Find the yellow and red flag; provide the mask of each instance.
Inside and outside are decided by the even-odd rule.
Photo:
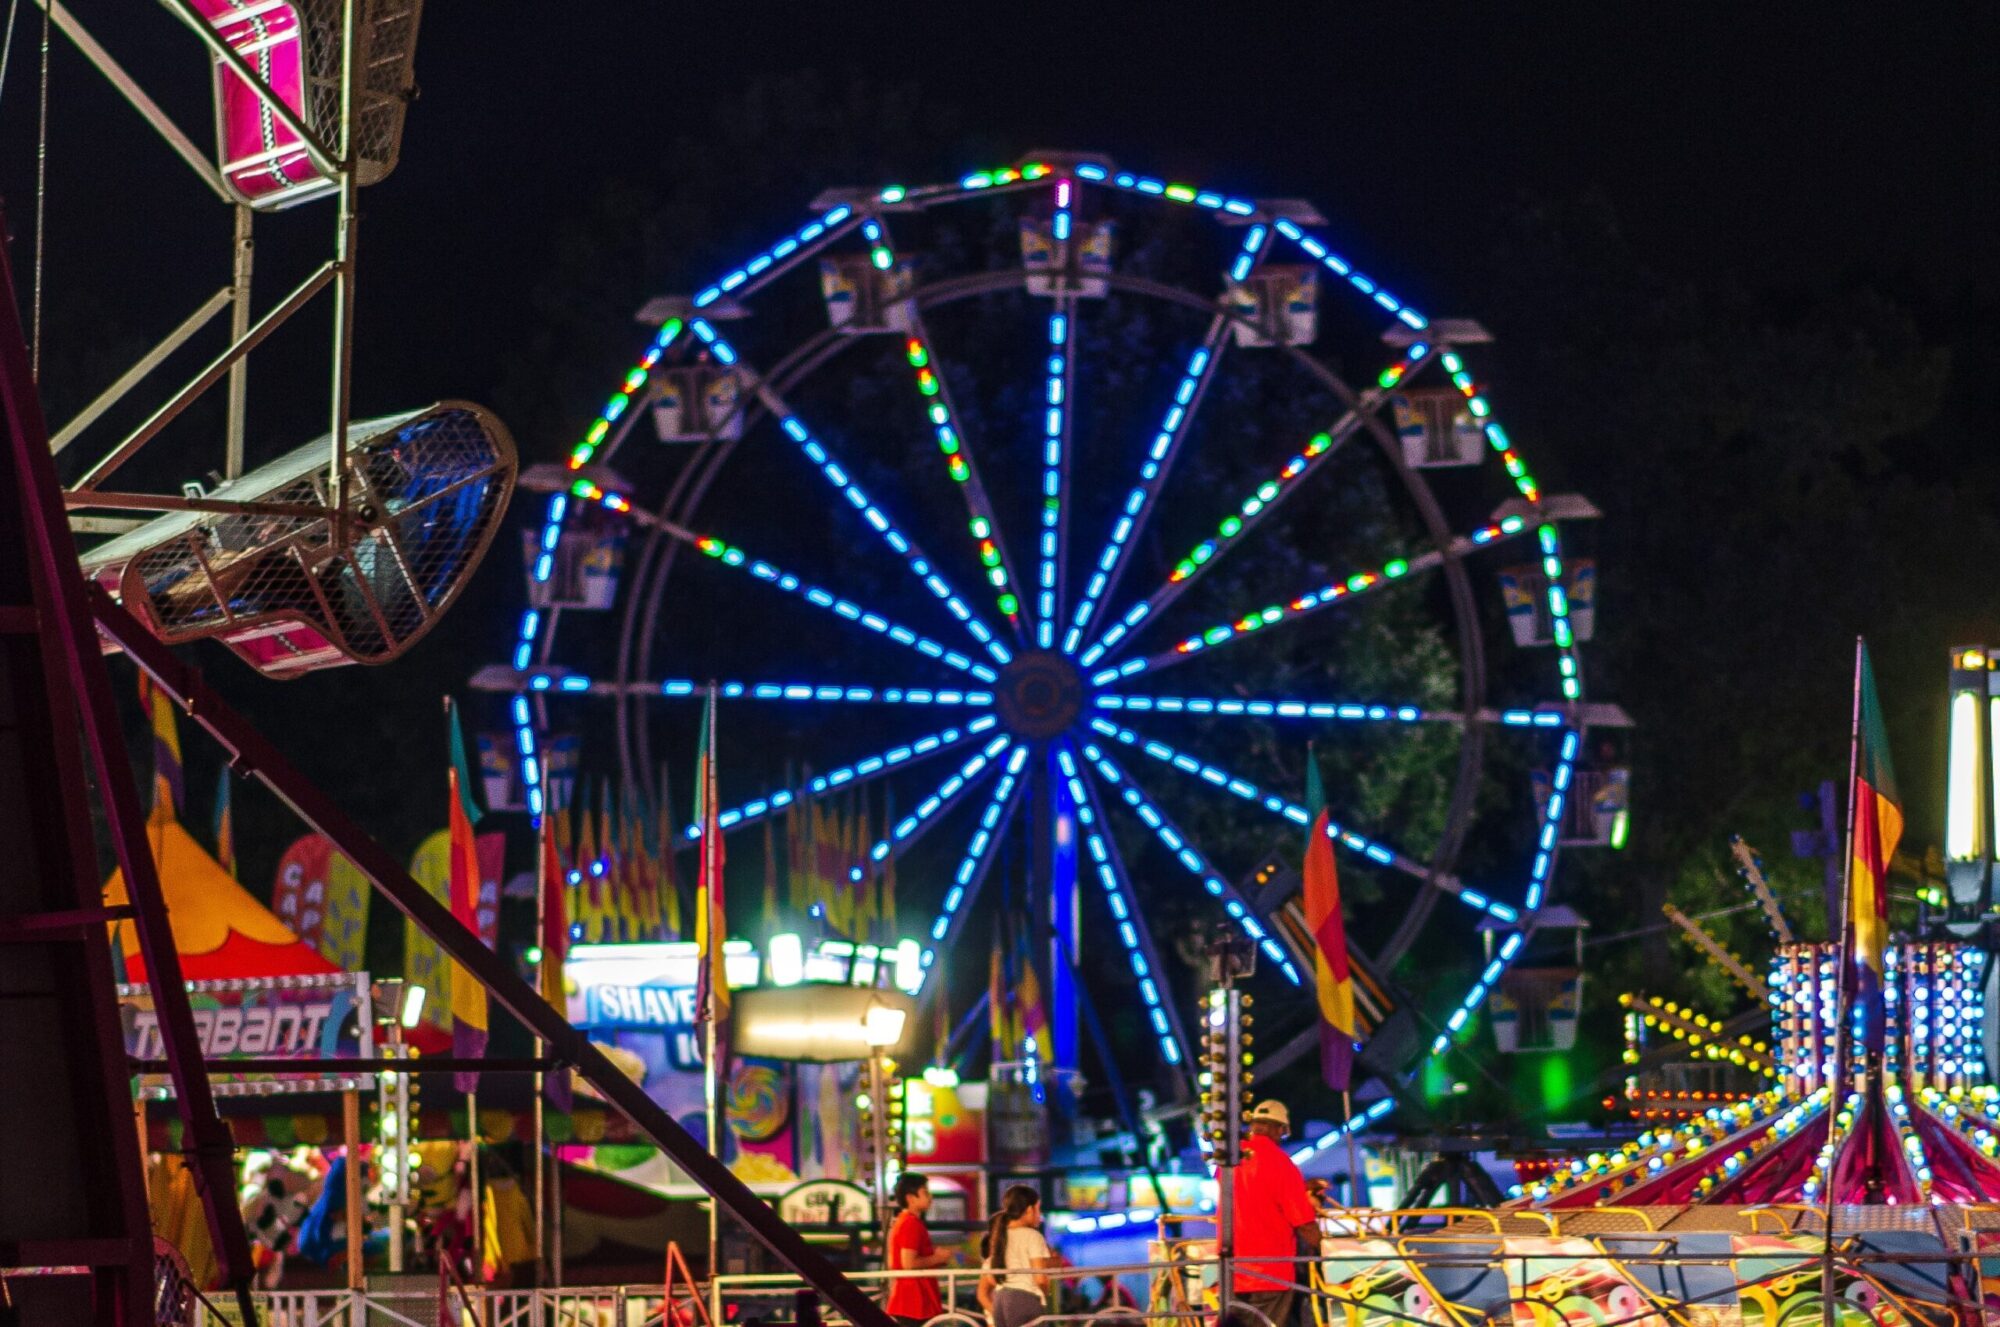
[[[563,968],[569,941],[569,925],[566,903],[565,874],[562,868],[558,849],[554,814],[544,816],[539,835],[538,886],[542,909],[538,941],[542,956],[538,971],[538,988],[543,997],[557,1012],[566,1014],[567,1005],[563,979]]]
[[[1888,868],[1901,836],[1904,820],[1891,762],[1884,720],[1868,651],[1864,641],[1858,646],[1856,748],[1850,807],[1852,817],[1848,928],[1852,939],[1852,963],[1857,1009],[1861,1013],[1864,1038],[1871,1051],[1882,1049],[1884,1021],[1884,969],[1887,934]]]
[[[178,734],[174,703],[169,695],[155,686],[150,676],[141,670],[138,676],[139,695],[153,733],[154,775],[153,805],[157,808],[163,805],[176,815],[185,803],[181,745]]]
[[[482,877],[474,832],[478,812],[471,799],[462,733],[455,705],[450,716],[451,764],[448,773],[449,795],[450,903],[454,915],[477,939],[481,934],[479,911]],[[488,1032],[487,992],[469,971],[454,962],[450,982],[450,1009],[453,1027],[453,1053],[460,1058],[475,1058],[484,1054]],[[457,1073],[454,1083],[460,1092],[474,1092],[478,1085],[478,1073]]]
[[[1310,824],[1303,868],[1303,906],[1307,930],[1314,939],[1315,988],[1319,1013],[1322,1071],[1326,1084],[1335,1091],[1346,1091],[1350,1084],[1358,1026],[1335,857],[1329,831],[1330,821],[1316,755],[1309,748],[1306,799]]]
[[[695,820],[701,831],[696,845],[699,856],[695,933],[698,955],[696,1018],[697,1022],[720,1022],[727,1018],[731,1007],[724,954],[727,931],[724,891],[725,844],[719,821],[719,801],[715,756],[716,690],[710,685],[697,758]]]

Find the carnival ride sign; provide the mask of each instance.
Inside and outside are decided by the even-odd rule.
[[[326,1061],[371,1059],[374,1053],[370,983],[367,973],[188,982],[187,987],[203,1059],[209,1063],[212,1088],[217,1097],[373,1089],[376,1077],[367,1071],[345,1074],[329,1071]],[[133,1059],[155,1061],[165,1057],[165,1049],[149,988],[143,985],[119,986],[126,1051]],[[297,1059],[306,1065],[300,1074],[230,1074],[218,1064],[233,1059]],[[149,1098],[168,1099],[174,1091],[164,1074],[144,1074],[140,1088]]]

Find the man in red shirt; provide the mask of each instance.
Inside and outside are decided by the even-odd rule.
[[[1306,1265],[1293,1262],[1258,1262],[1256,1258],[1290,1258],[1318,1253],[1317,1207],[1297,1166],[1279,1144],[1290,1130],[1288,1109],[1276,1100],[1260,1102],[1247,1117],[1242,1160],[1233,1177],[1236,1270],[1234,1286],[1237,1297],[1263,1313],[1275,1327],[1289,1327],[1297,1292],[1293,1286],[1309,1282]]]
[[[950,1260],[950,1253],[936,1251],[924,1215],[933,1203],[926,1176],[906,1171],[899,1175],[892,1197],[898,1211],[888,1238],[885,1260],[886,1270],[904,1272],[937,1268]],[[933,1277],[903,1277],[891,1280],[885,1309],[897,1321],[914,1327],[943,1312],[943,1304]]]

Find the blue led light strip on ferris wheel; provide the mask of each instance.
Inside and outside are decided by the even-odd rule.
[[[909,814],[900,819],[887,835],[873,844],[867,854],[867,861],[876,865],[883,862],[949,806],[985,769],[990,762],[1013,744],[1012,738],[1004,734],[994,738],[980,751],[964,762],[958,770],[948,777]],[[866,869],[860,865],[850,868],[850,882],[859,883],[865,878]]]
[[[1089,723],[1095,731],[1137,749],[1157,760],[1302,826],[1311,824],[1308,809],[1262,790],[1250,782],[1157,740],[1149,739],[1101,718],[1093,718]],[[1389,866],[1421,879],[1429,880],[1432,874],[1424,865],[1364,835],[1333,822],[1329,816],[1329,837],[1381,865]],[[1518,922],[1520,914],[1513,907],[1489,898],[1484,892],[1455,881],[1445,889],[1466,905],[1506,923]]]
[[[1522,909],[1531,917],[1540,909],[1556,854],[1561,821],[1582,737],[1576,728],[1564,731],[1549,798],[1544,807],[1529,884]],[[1445,1028],[1433,1039],[1428,1055],[1439,1055],[1475,1015],[1497,981],[1519,953],[1525,941],[1524,932],[1516,931],[1507,937],[1499,951],[1447,1020]]]
[[[977,829],[969,842],[930,933],[930,944],[924,949],[921,962],[925,980],[935,959],[936,947],[948,935],[960,909],[977,887],[991,861],[989,850],[996,841],[1004,819],[1010,812],[1021,769],[1029,754],[1028,747],[1016,745],[1009,754],[1001,778],[981,815]]]
[[[830,233],[853,215],[852,207],[842,205],[833,208],[815,221],[754,257],[742,267],[729,272],[715,284],[699,292],[692,300],[694,308],[706,308],[725,294],[748,286],[754,290],[756,279],[776,263],[790,257],[798,250],[824,238],[832,238]]]
[[[990,707],[994,698],[992,692],[949,689],[850,686],[798,683],[779,684],[726,681],[718,683],[718,693],[722,699],[735,699],[896,704],[947,707]],[[669,698],[705,698],[707,684],[691,678],[663,679],[657,686],[659,695]],[[562,690],[579,689],[566,685],[573,677],[564,679]]]
[[[1012,656],[942,577],[933,565],[869,498],[798,417],[771,393],[768,400],[783,432],[890,547],[906,562],[910,569],[984,647],[995,660],[1005,665]],[[695,318],[689,326],[722,364],[735,366],[741,359],[727,340],[705,319]]]
[[[899,765],[946,750],[991,730],[998,722],[997,716],[985,715],[961,729],[953,726],[813,778],[799,788],[782,790],[722,811],[718,816],[719,827],[726,831],[783,809],[799,801],[808,800],[851,783],[868,780]],[[681,836],[690,842],[699,838],[701,831],[698,823],[689,823]]]
[[[1072,751],[1065,745],[1056,751],[1057,764],[1068,785],[1086,847],[1098,875],[1120,939],[1123,943],[1151,1024],[1166,1062],[1177,1065],[1183,1063],[1186,1056],[1166,1011],[1166,998],[1160,985],[1166,974],[1154,972],[1139,934],[1144,921],[1116,859],[1107,842],[1096,803],[1085,784]]]
[[[1047,324],[1048,358],[1043,407],[1043,475],[1039,540],[1039,563],[1035,638],[1039,648],[1053,648],[1062,535],[1065,523],[1063,482],[1067,473],[1066,449],[1069,431],[1070,392],[1075,355],[1074,300],[1066,294],[1058,294]],[[1073,226],[1072,200],[1076,185],[1067,178],[1057,181],[1052,226],[1055,243],[1067,250]],[[1059,291],[1066,288],[1068,257],[1055,277]]]
[[[1063,653],[1074,654],[1133,535],[1147,514],[1147,507],[1164,485],[1165,474],[1194,410],[1195,401],[1213,372],[1231,325],[1227,319],[1218,317],[1211,332],[1191,355],[1142,468],[1139,481],[1130,491],[1064,639]],[[1231,280],[1243,281],[1262,250],[1269,232],[1263,224],[1251,225],[1230,270]]]
[[[702,552],[726,565],[745,569],[753,576],[789,593],[797,594],[816,605],[989,683],[997,681],[998,675],[995,671],[883,617],[815,585],[805,582],[765,561],[751,558],[740,549],[712,537],[701,537],[696,545]]]
[[[587,464],[647,381],[654,366],[686,326],[678,316],[663,323],[644,352],[572,452],[568,464],[573,471]],[[851,207],[837,206],[750,260],[744,267],[726,275],[722,283],[704,290],[692,301],[697,309],[711,304],[728,289],[759,285],[759,277],[780,261],[831,238],[852,214]],[[517,746],[522,756],[526,798],[531,816],[538,824],[546,804],[530,707],[519,697],[512,707]],[[541,583],[549,579],[567,505],[567,494],[551,495],[533,575]],[[516,671],[528,670],[544,618],[539,609],[524,610],[514,654]]]
[[[1165,815],[1132,783],[1100,747],[1086,742],[1082,751],[1099,773],[1190,874],[1200,880],[1207,893],[1223,901],[1225,911],[1279,968],[1293,985],[1302,985],[1302,979],[1286,950],[1260,922],[1238,892],[1213,871],[1203,857]]]
[[[1093,694],[1090,702],[1098,709],[1123,711],[1347,721],[1354,722],[1462,722],[1464,716],[1450,712],[1439,712],[1412,705],[1345,702],[1320,702],[1203,696],[1156,696],[1101,692]]]

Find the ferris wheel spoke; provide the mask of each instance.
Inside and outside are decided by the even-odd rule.
[[[1220,311],[1214,315],[1200,345],[1192,354],[1141,468],[1139,482],[1132,488],[1117,518],[1063,642],[1063,653],[1074,654],[1099,605],[1114,594],[1124,569],[1125,554],[1150,519],[1155,499],[1166,483],[1173,464],[1219,364],[1232,321]],[[1269,231],[1262,223],[1251,226],[1229,272],[1230,279],[1241,283],[1257,265],[1266,250]]]
[[[1071,278],[1079,246],[1070,242],[1076,184],[1067,177],[1056,181],[1052,235],[1067,255],[1065,272],[1055,277],[1061,284],[1047,323],[1048,360],[1042,419],[1042,478],[1038,532],[1039,567],[1036,591],[1035,642],[1040,649],[1053,649],[1065,578],[1064,558],[1069,517],[1067,502],[1077,337],[1075,322],[1076,301]]]
[[[1303,719],[1313,721],[1416,724],[1423,723],[1464,724],[1465,716],[1459,712],[1401,703],[1314,701],[1225,696],[1176,696],[1099,692],[1092,697],[1092,706],[1101,710],[1272,719]],[[1560,715],[1550,715],[1558,723]]]
[[[997,680],[998,674],[991,668],[885,617],[818,586],[805,581],[762,560],[751,558],[740,549],[712,537],[698,537],[694,542],[702,552],[725,565],[743,568],[753,577],[786,592],[800,596],[816,606],[990,684]]]
[[[1148,656],[1137,656],[1097,674],[1092,679],[1099,686],[1116,679],[1157,672],[1219,646],[1229,644],[1274,626],[1293,622],[1325,609],[1348,602],[1360,595],[1443,565],[1447,556],[1460,557],[1478,549],[1495,547],[1534,528],[1524,516],[1509,514],[1451,542],[1447,550],[1432,550],[1409,559],[1397,558],[1376,569],[1331,582],[1279,604],[1274,604],[1187,637],[1170,649]]]
[[[1089,721],[1093,731],[1134,749],[1203,783],[1236,796],[1302,827],[1313,823],[1307,809],[1197,757],[1098,717]],[[1449,875],[1433,873],[1424,863],[1329,817],[1328,838],[1370,860],[1436,886],[1470,907],[1509,924],[1520,921],[1520,911]]]
[[[780,683],[725,680],[716,682],[718,698],[725,700],[903,705],[942,708],[984,708],[993,705],[993,692],[931,687],[894,687],[801,683]],[[632,681],[600,679],[556,669],[539,669],[518,676],[518,684],[528,691],[705,700],[709,683],[691,678]],[[487,675],[484,671],[474,679],[474,688],[493,689],[481,680]]]
[[[917,545],[893,523],[814,435],[766,378],[749,365],[707,320],[695,317],[689,326],[719,360],[736,368],[774,417],[785,434],[913,573],[996,661],[1005,664],[1012,655],[948,582]]]
[[[1117,936],[1124,947],[1161,1054],[1169,1065],[1187,1065],[1189,1042],[1169,980],[1131,886],[1129,875],[1106,828],[1102,807],[1082,772],[1072,746],[1066,743],[1055,752],[1058,767],[1070,790],[1087,853],[1102,886]]]
[[[1221,878],[1169,818],[1164,815],[1102,749],[1092,742],[1083,744],[1083,753],[1099,774],[1185,868],[1200,881],[1207,893],[1220,900],[1231,919],[1275,962],[1293,985],[1301,985],[1303,979],[1284,947],[1261,921],[1236,889]]]
[[[877,779],[905,764],[954,749],[985,734],[997,725],[997,716],[985,715],[962,727],[950,727],[872,755],[791,788],[783,789],[721,811],[717,821],[724,834],[797,804]],[[700,838],[700,826],[690,823],[677,840],[677,847]]]
[[[953,406],[950,391],[916,300],[907,302],[909,329],[903,349],[948,473],[966,500],[970,531],[987,580],[995,594],[995,605],[1014,631],[1018,641],[1024,639],[1016,576],[1000,534],[998,521],[963,431],[962,418]],[[885,220],[871,215],[863,224],[863,235],[872,245],[872,260],[879,269],[894,268],[894,251]]]
[[[1013,738],[1003,734],[993,738],[927,795],[911,813],[902,818],[866,851],[864,864],[850,868],[850,880],[858,884],[874,869],[913,846],[939,817],[955,805],[1000,754],[1013,745]]]
[[[998,679],[995,670],[916,632],[757,558],[717,537],[701,535],[655,513],[635,508],[623,495],[607,492],[588,479],[577,479],[571,489],[571,495],[610,507],[637,523],[692,546],[726,566],[747,570],[750,575],[787,593],[800,595],[815,605],[990,684]]]
[[[1390,392],[1431,360],[1431,348],[1421,343],[1410,346],[1403,358],[1378,375],[1377,383],[1352,400],[1346,412],[1328,429],[1312,437],[1272,478],[1263,482],[1219,525],[1216,535],[1202,542],[1176,563],[1167,580],[1147,597],[1126,611],[1081,657],[1085,667],[1093,665],[1140,624],[1166,610],[1224,552],[1234,547],[1253,526],[1267,517],[1302,486],[1303,479],[1324,465],[1386,400]]]
[[[1029,752],[1027,747],[1016,745],[1009,754],[1000,777],[962,857],[930,932],[930,940],[921,957],[922,969],[926,983],[937,953],[949,947],[959,934],[995,857],[993,850],[1009,824],[1019,802],[1020,772]]]

